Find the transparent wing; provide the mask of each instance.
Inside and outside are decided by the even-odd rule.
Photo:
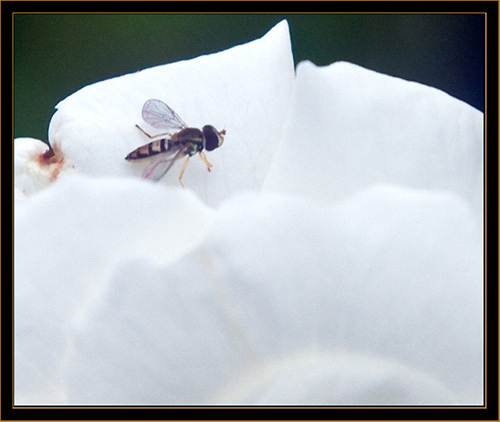
[[[180,144],[171,148],[166,152],[155,156],[151,163],[146,167],[142,174],[143,178],[156,181],[160,180],[170,169],[172,167],[176,160],[184,156],[185,146]]]
[[[144,120],[153,127],[167,129],[175,129],[179,130],[188,127],[185,123],[177,114],[177,113],[166,104],[160,100],[154,99],[149,99],[144,105],[142,111],[142,116]]]

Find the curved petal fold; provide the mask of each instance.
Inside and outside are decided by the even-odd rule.
[[[287,121],[282,140],[266,183],[268,189],[306,195],[324,203],[339,199],[372,184],[391,183],[418,189],[448,190],[464,197],[477,213],[478,218],[482,218],[483,187],[483,113],[437,89],[385,75],[348,63],[340,62],[324,67],[317,67],[308,61],[298,65],[296,93],[292,110]]]

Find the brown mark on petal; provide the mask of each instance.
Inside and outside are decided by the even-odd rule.
[[[64,156],[62,152],[58,148],[54,146],[53,148],[48,148],[45,152],[38,155],[37,159],[39,163],[42,168],[46,168],[49,173],[50,182],[56,180],[58,176],[64,165]]]

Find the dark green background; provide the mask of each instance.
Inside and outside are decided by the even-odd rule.
[[[484,105],[485,16],[481,14],[453,14],[369,15],[365,14],[277,15],[232,15],[106,14],[15,14],[14,20],[14,137],[29,136],[46,140],[49,121],[58,102],[85,85],[152,66],[195,57],[202,54],[216,52],[261,37],[276,23],[285,18],[289,21],[295,63],[308,59],[319,65],[326,65],[339,60],[349,61],[377,71],[437,87],[483,111]]]

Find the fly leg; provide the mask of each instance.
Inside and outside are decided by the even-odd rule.
[[[207,169],[210,173],[211,170],[211,166],[212,168],[213,166],[207,159],[203,151],[201,151],[200,150],[199,155],[203,162],[207,165]]]
[[[149,138],[152,139],[157,138],[161,136],[171,135],[171,134],[167,132],[168,133],[163,133],[156,135],[151,135],[149,134],[143,129],[138,125],[136,124],[135,126],[145,135]]]
[[[179,181],[182,187],[184,188],[184,186],[182,182],[182,178],[188,163],[191,157],[189,154],[183,164],[180,175],[179,176]]]

